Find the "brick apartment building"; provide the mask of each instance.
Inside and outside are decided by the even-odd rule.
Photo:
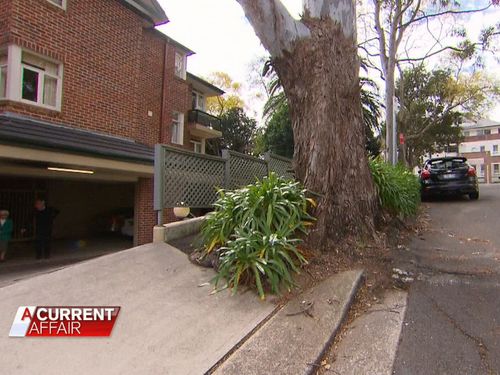
[[[45,197],[49,203],[61,211],[54,228],[54,237],[82,238],[98,235],[110,229],[110,217],[134,215],[134,244],[151,242],[155,216],[153,209],[153,146],[157,143],[169,143],[197,152],[205,153],[205,140],[222,135],[211,127],[219,120],[203,112],[206,97],[224,94],[221,90],[186,71],[187,59],[193,52],[155,29],[157,25],[168,22],[168,18],[156,0],[0,0],[0,205],[10,210],[15,223],[15,238],[29,238],[30,231],[22,235],[21,228],[32,219],[32,204],[35,197]]]
[[[500,122],[487,119],[482,119],[476,122],[468,122],[461,125],[464,137],[463,141],[459,146],[458,150],[459,154],[466,157],[471,165],[475,167],[480,180],[487,183],[496,183],[500,182]]]

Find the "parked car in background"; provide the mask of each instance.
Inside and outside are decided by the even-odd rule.
[[[439,158],[433,158],[426,161],[419,173],[421,184],[421,194],[423,200],[432,196],[448,194],[463,195],[468,195],[471,200],[477,200],[479,197],[479,187],[475,169],[468,164],[466,157],[443,157]]]

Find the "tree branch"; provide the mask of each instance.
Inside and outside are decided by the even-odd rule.
[[[446,46],[434,52],[426,54],[425,56],[416,58],[408,58],[398,59],[398,62],[406,62],[417,61],[421,61],[445,51],[446,50],[452,50],[458,52],[463,52],[463,50],[459,48],[451,46]]]
[[[461,14],[474,13],[484,11],[488,9],[493,5],[491,3],[486,7],[478,9],[462,10],[461,11],[457,10],[449,10],[432,14],[425,14],[425,12],[422,12],[423,16],[416,18],[405,23],[400,26],[404,28],[405,28],[412,23],[416,23],[424,19],[428,19],[430,18],[437,17],[448,14],[458,15]]]
[[[381,8],[381,4],[380,0],[373,0],[375,8],[375,29],[378,35],[379,46],[382,69],[384,71],[384,75],[387,75],[388,67],[388,61],[386,44],[385,31],[381,24],[380,15]]]
[[[291,51],[293,42],[301,38],[307,38],[310,34],[309,29],[301,22],[293,18],[289,13],[280,0],[236,0],[242,7],[246,16],[263,45],[269,52],[272,57],[281,57],[284,51]]]

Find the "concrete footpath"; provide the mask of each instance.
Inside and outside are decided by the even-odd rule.
[[[207,282],[214,276],[214,271],[193,266],[184,254],[175,248],[166,244],[150,244],[80,263],[49,274],[40,275],[0,288],[0,373],[8,374],[203,374],[216,363],[235,345],[274,310],[274,305],[268,302],[262,302],[252,293],[240,294],[229,298],[227,290],[211,296],[212,286],[198,286]],[[8,332],[19,305],[116,305],[122,307],[111,337],[107,338],[8,338]]]

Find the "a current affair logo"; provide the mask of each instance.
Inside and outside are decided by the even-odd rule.
[[[111,333],[120,310],[119,306],[101,306],[97,307],[81,306],[20,306],[17,311],[9,335],[11,337],[31,337],[72,336],[78,337],[85,336],[94,336],[108,337]]]

